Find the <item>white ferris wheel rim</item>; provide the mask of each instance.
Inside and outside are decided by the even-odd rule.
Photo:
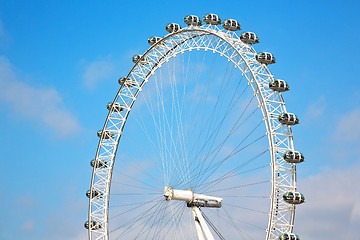
[[[176,32],[170,33],[148,49],[143,56],[150,60],[151,64],[143,65],[137,62],[126,77],[136,81],[135,92],[123,84],[119,90],[113,102],[118,102],[126,107],[120,118],[113,118],[110,110],[102,130],[108,130],[116,136],[109,142],[102,133],[98,146],[95,161],[104,160],[109,164],[108,170],[93,168],[90,190],[90,197],[94,188],[99,189],[104,195],[101,199],[89,197],[89,221],[94,220],[103,226],[99,229],[89,229],[89,239],[108,239],[108,223],[110,188],[114,162],[123,129],[132,107],[141,89],[154,72],[162,66],[158,63],[174,58],[178,52],[174,53],[174,49],[181,49],[181,51],[190,51],[194,49],[203,49],[216,52],[225,57],[242,71],[254,91],[262,112],[267,130],[271,159],[272,179],[271,204],[269,212],[269,221],[266,235],[266,239],[276,239],[281,232],[292,232],[295,212],[295,207],[279,203],[280,193],[296,190],[296,171],[295,164],[289,164],[282,160],[282,154],[287,150],[294,150],[293,138],[290,126],[283,126],[277,120],[277,116],[283,112],[287,112],[281,93],[268,89],[266,85],[273,77],[266,65],[258,63],[255,59],[256,52],[251,45],[243,43],[235,33],[218,29],[215,25],[208,25],[203,26],[189,26]],[[225,44],[215,47],[205,41],[197,41],[199,38],[214,37]],[[183,44],[194,40],[196,45]],[[127,102],[123,93],[131,100]],[[164,52],[158,51],[160,46]]]

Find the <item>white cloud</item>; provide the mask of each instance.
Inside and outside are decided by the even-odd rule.
[[[75,134],[80,131],[80,126],[73,114],[67,110],[64,106],[62,99],[55,88],[41,87],[37,88],[20,81],[12,65],[6,57],[0,55],[0,102],[5,104],[14,112],[16,116],[21,116],[28,120],[36,122],[49,128],[59,137],[67,137]]]
[[[358,198],[360,191],[357,185],[360,180],[360,176],[358,173],[360,170],[360,166],[356,165],[348,168],[339,169],[323,172],[305,179],[300,179],[298,185],[298,190],[304,194],[307,202],[297,207],[296,213],[295,232],[304,239],[325,239],[329,240],[342,239],[351,239],[344,237],[353,235],[354,229],[350,228],[351,223],[360,223],[359,214]]]
[[[87,234],[87,230],[84,228],[84,224],[87,219],[87,200],[84,196],[81,199],[68,197],[65,201],[61,203],[58,207],[53,209],[53,212],[48,214],[44,222],[42,222],[42,239],[62,240],[63,239],[75,240],[80,239],[86,239]],[[67,192],[68,196],[72,196],[73,189],[69,188]]]
[[[109,79],[113,79],[114,71],[114,64],[111,62],[107,60],[98,60],[100,61],[95,61],[87,64],[85,67],[84,73],[82,77],[84,82],[85,86],[90,89],[94,89],[98,83],[99,83],[104,80]]]
[[[307,116],[303,119],[312,120],[317,119],[323,115],[325,111],[326,107],[326,99],[324,96],[320,96],[318,100],[315,101],[308,107],[306,115]]]
[[[32,233],[34,231],[35,227],[35,220],[31,219],[28,219],[30,220],[27,220],[21,225],[20,230],[22,233]]]
[[[337,130],[336,128],[335,136],[336,140],[338,140],[344,142],[351,142],[355,141],[360,140],[360,123],[359,125],[360,119],[360,109],[356,109],[351,112],[341,117],[337,125]]]
[[[352,210],[350,220],[348,229],[347,233],[347,239],[355,239],[359,236],[358,233],[358,228],[360,225],[360,200],[359,202],[360,196],[360,191],[358,190],[357,192],[355,204]]]
[[[37,201],[31,196],[23,196],[15,199],[15,201],[18,207],[20,207],[24,210],[28,210],[32,208],[37,205]]]

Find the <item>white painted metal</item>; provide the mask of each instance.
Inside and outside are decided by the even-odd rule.
[[[240,69],[253,89],[262,111],[267,131],[271,159],[272,177],[272,190],[266,239],[276,239],[281,232],[292,232],[295,212],[295,207],[280,200],[283,193],[296,190],[296,169],[295,164],[289,164],[283,160],[282,155],[286,150],[294,150],[291,127],[280,124],[277,120],[278,115],[283,112],[287,112],[281,93],[268,89],[268,82],[274,78],[267,67],[255,60],[256,51],[250,45],[243,43],[235,33],[221,30],[216,26],[206,25],[204,26],[189,26],[178,31],[167,35],[151,47],[142,55],[148,59],[148,64],[135,64],[127,76],[132,79],[134,86],[122,85],[113,102],[117,102],[124,107],[123,111],[109,111],[103,129],[115,135],[107,140],[103,135],[99,142],[95,162],[106,161],[108,168],[93,168],[90,190],[97,189],[103,193],[103,198],[89,198],[89,221],[94,220],[102,226],[98,229],[89,229],[89,239],[108,239],[108,224],[109,196],[113,166],[117,148],[126,120],[135,101],[142,88],[152,74],[165,62],[174,57],[179,53],[196,49],[200,49],[217,53],[231,61],[236,68]]]
[[[201,212],[198,207],[192,207],[193,217],[194,215],[194,221],[196,226],[197,234],[198,234],[199,240],[203,239],[210,240],[214,240],[214,238],[204,218],[203,217]],[[205,236],[206,238],[203,237]]]
[[[192,207],[192,215],[193,213],[194,222],[196,229],[197,235],[199,240],[205,240],[205,239],[200,223],[199,218],[197,216],[196,210],[195,212],[196,207]]]
[[[210,202],[214,202],[221,203],[223,199],[221,198],[206,195],[200,194],[194,194],[192,190],[191,189],[185,190],[180,190],[174,189],[168,186],[169,187],[165,187],[164,194],[165,197],[167,201],[174,200],[178,200],[188,202],[199,201]]]

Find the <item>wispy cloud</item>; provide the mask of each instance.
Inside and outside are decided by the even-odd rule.
[[[31,196],[23,196],[15,199],[15,203],[20,207],[25,210],[28,210],[32,208],[37,205],[37,201]]]
[[[306,113],[306,117],[303,118],[306,119],[310,121],[317,119],[323,115],[325,111],[326,107],[326,98],[323,96],[321,96],[309,106]]]
[[[336,130],[334,137],[338,140],[344,142],[351,142],[355,141],[360,140],[360,109],[354,109],[353,111],[342,116],[338,122]]]
[[[99,83],[107,79],[113,79],[114,71],[115,67],[113,62],[105,59],[106,60],[101,60],[95,61],[85,64],[84,71],[83,75],[82,76],[84,85],[89,89],[93,90]]]
[[[66,109],[60,96],[56,89],[47,87],[33,87],[24,82],[20,81],[13,66],[7,58],[3,56],[0,56],[0,102],[8,106],[16,116],[22,117],[28,120],[30,120],[46,126],[54,132],[56,136],[63,138],[77,134],[80,130],[80,126],[76,118],[70,111]]]
[[[22,225],[21,224],[20,231],[25,234],[26,233],[32,233],[34,231],[35,227],[35,220],[33,219],[28,219],[30,220],[26,220]]]
[[[313,238],[333,240],[338,239],[351,239],[344,236],[348,235],[349,237],[354,229],[349,229],[350,222],[360,224],[358,208],[358,197],[360,193],[357,184],[360,180],[358,173],[360,170],[360,165],[355,165],[350,167],[321,172],[315,175],[305,179],[300,179],[299,184],[299,191],[304,193],[306,198],[306,203],[297,207],[296,215],[295,232],[303,238]]]
[[[84,228],[84,224],[87,219],[86,218],[87,203],[86,198],[79,199],[75,198],[70,200],[68,199],[58,206],[59,207],[46,217],[46,221],[42,223],[43,230],[42,231],[43,239],[47,239],[58,240],[67,239],[71,240],[86,239],[87,234],[87,230]]]

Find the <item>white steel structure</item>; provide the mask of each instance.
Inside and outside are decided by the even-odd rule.
[[[156,38],[149,49],[141,56],[134,57],[135,64],[126,77],[121,80],[120,88],[112,104],[108,105],[109,112],[102,130],[98,134],[100,138],[95,159],[92,163],[93,169],[89,196],[89,212],[87,226],[90,239],[259,239],[278,239],[281,234],[292,234],[294,224],[295,206],[283,200],[283,194],[296,191],[296,163],[285,161],[283,154],[288,151],[294,151],[293,136],[290,125],[279,122],[278,116],[287,112],[281,91],[275,91],[268,85],[274,78],[267,66],[256,59],[257,53],[251,45],[241,40],[235,32],[209,24],[204,25],[194,24],[169,33],[164,38]],[[202,66],[210,54],[212,56],[208,67]],[[162,178],[159,184],[153,179],[157,174]],[[112,200],[119,199],[115,204],[110,203],[110,195]],[[116,154],[120,158],[116,160],[118,167],[114,166]],[[289,119],[296,117],[288,113]]]

